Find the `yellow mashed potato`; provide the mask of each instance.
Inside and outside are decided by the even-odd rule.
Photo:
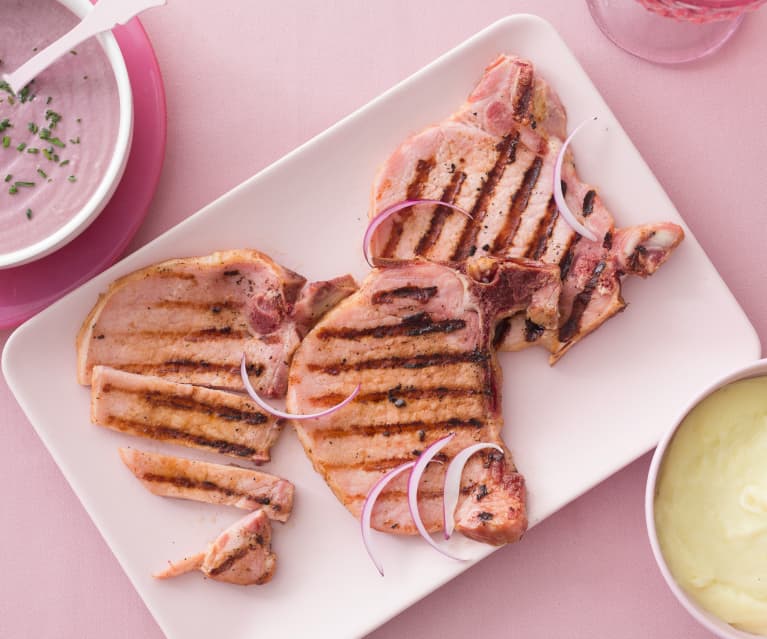
[[[705,609],[739,629],[767,636],[767,378],[762,377],[735,382],[715,392],[699,404],[685,419],[671,442],[660,470],[655,505],[655,521],[662,552],[674,577],[684,590]]]

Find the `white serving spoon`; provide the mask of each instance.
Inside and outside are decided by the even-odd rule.
[[[118,24],[124,24],[132,18],[147,9],[166,4],[166,0],[100,0],[74,28],[34,56],[11,74],[2,74],[2,78],[11,88],[14,92],[18,92],[40,73],[56,60],[89,38],[102,32],[110,30]]]

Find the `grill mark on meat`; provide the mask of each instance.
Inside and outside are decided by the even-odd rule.
[[[532,94],[534,69],[530,63],[520,67],[517,85],[517,90],[514,96],[512,103],[513,112],[516,119],[521,119],[528,113]]]
[[[577,236],[569,243],[564,253],[562,258],[559,262],[560,270],[560,277],[563,282],[565,280],[571,267],[574,256],[574,249],[581,236]]]
[[[213,568],[207,571],[210,576],[216,576],[228,570],[238,561],[246,556],[251,550],[250,546],[239,549],[227,556],[225,560]]]
[[[406,199],[411,200],[420,198],[423,187],[435,165],[435,160],[432,158],[428,160],[419,159],[416,166],[415,175],[412,182],[407,186]],[[391,227],[391,230],[386,244],[381,254],[381,258],[390,258],[393,256],[404,230],[404,225],[403,221],[395,219]],[[401,215],[407,212],[407,209],[399,214]]]
[[[173,330],[138,330],[112,331],[108,333],[112,339],[121,337],[154,339],[171,341],[180,340],[196,342],[201,341],[221,339],[241,340],[252,338],[251,334],[246,330],[237,330],[229,326],[214,327],[216,326],[193,331],[183,330],[179,331]],[[208,307],[207,303],[204,307]]]
[[[232,497],[243,498],[250,502],[254,502],[260,505],[271,505],[271,500],[269,496],[255,497],[248,493],[231,489],[207,480],[203,481],[194,480],[187,477],[179,476],[168,476],[150,472],[138,475],[139,479],[144,481],[156,483],[168,483],[180,488],[195,489],[220,492],[228,497]],[[277,510],[280,509],[279,503],[272,506]]]
[[[104,425],[128,433],[134,432],[139,433],[151,438],[162,440],[180,440],[189,442],[197,446],[209,448],[223,454],[234,455],[242,457],[252,457],[261,451],[250,447],[220,439],[214,439],[200,435],[192,434],[179,429],[165,426],[157,426],[141,421],[115,417],[111,415],[104,421]]]
[[[178,271],[166,268],[159,267],[152,270],[151,276],[156,278],[188,280],[189,281],[196,280],[196,274],[179,272]]]
[[[486,394],[486,391],[475,388],[447,387],[442,386],[431,388],[403,387],[399,385],[388,390],[358,394],[354,401],[370,403],[388,401],[393,397],[412,400],[417,399],[438,399],[460,397],[468,397]],[[323,395],[312,397],[307,400],[314,404],[331,406],[338,403],[346,398],[349,394],[335,393],[328,393]]]
[[[210,327],[193,332],[184,334],[183,337],[186,341],[199,341],[222,338],[239,340],[251,337],[250,333],[245,330],[234,330],[228,325],[223,327]]]
[[[408,495],[407,491],[399,490],[393,488],[387,487],[378,498],[378,502],[397,501],[407,499]],[[443,500],[443,489],[429,489],[419,487],[418,494],[418,500],[421,505],[427,500]],[[471,481],[461,485],[460,491],[462,495],[470,494],[478,484],[476,482]],[[350,501],[363,501],[367,499],[367,495],[363,494],[353,494],[346,497]]]
[[[344,371],[358,371],[376,369],[393,369],[397,368],[412,369],[419,369],[442,366],[459,363],[471,363],[484,364],[488,362],[489,354],[479,349],[455,352],[450,351],[416,355],[411,357],[396,357],[375,358],[353,362],[347,362],[343,360],[329,364],[308,363],[307,367],[310,372],[320,372],[332,375],[337,375]]]
[[[446,219],[452,212],[448,207],[438,205],[433,213],[427,230],[420,239],[415,250],[415,255],[423,255],[433,247],[441,233]],[[461,188],[467,176],[463,171],[454,171],[448,185],[444,190],[440,200],[447,203],[454,203],[455,199]]]
[[[640,271],[645,256],[647,252],[646,247],[640,244],[636,248],[629,257],[628,260],[631,268],[636,271]]]
[[[495,252],[507,246],[513,238],[517,231],[521,219],[528,205],[532,191],[538,180],[541,170],[543,164],[543,160],[540,156],[536,156],[533,162],[525,173],[521,185],[514,194],[507,214],[500,232],[496,236],[493,244],[492,251]]]
[[[120,369],[128,372],[146,374],[163,374],[193,371],[200,371],[220,373],[226,373],[240,377],[240,368],[238,364],[217,363],[204,360],[180,359],[173,359],[153,364],[121,364]],[[247,371],[250,376],[260,377],[266,369],[262,364],[250,363],[247,367]]]
[[[494,330],[494,334],[492,343],[494,349],[497,349],[499,345],[503,343],[507,337],[511,327],[512,316],[506,317],[497,322]]]
[[[542,336],[544,332],[544,327],[531,321],[530,319],[525,319],[525,329],[524,334],[526,342],[534,342]]]
[[[238,311],[243,305],[225,301],[204,301],[182,300],[159,300],[153,302],[149,308],[153,309],[157,308],[179,310],[177,309],[202,310],[209,310],[213,313],[219,313],[223,310]]]
[[[256,411],[243,411],[233,408],[204,402],[187,397],[182,397],[155,391],[144,392],[137,390],[120,389],[120,393],[131,395],[142,395],[147,404],[153,407],[164,407],[179,410],[189,411],[220,418],[225,420],[243,422],[250,425],[258,425],[266,423],[269,419],[266,414]],[[105,385],[102,392],[106,393],[111,391],[111,385]]]
[[[353,423],[343,428],[328,428],[322,430],[323,438],[334,439],[341,439],[347,437],[362,435],[371,437],[380,434],[384,436],[409,432],[429,431],[440,430],[450,431],[463,430],[479,430],[486,426],[484,422],[476,417],[465,420],[454,418],[445,421],[433,422],[418,420],[413,421],[388,423],[377,425]]]
[[[538,261],[544,253],[553,232],[554,227],[559,214],[553,195],[548,203],[545,215],[539,222],[535,235],[529,246],[525,256]]]
[[[376,292],[371,298],[372,304],[383,304],[390,303],[396,299],[406,298],[415,300],[421,303],[425,303],[437,294],[438,290],[436,286],[427,287],[405,286],[399,288]]]
[[[559,331],[558,339],[562,342],[567,342],[573,338],[577,333],[579,329],[582,316],[590,302],[595,288],[596,288],[600,275],[604,270],[606,265],[604,261],[600,261],[593,270],[590,278],[583,289],[575,298],[571,314],[562,326]]]
[[[594,200],[596,195],[596,191],[592,189],[587,192],[584,198],[582,209],[584,218],[585,217],[589,216],[593,211]]]
[[[324,471],[347,470],[376,471],[387,471],[395,467],[418,458],[422,451],[418,449],[414,449],[409,455],[353,462],[344,461],[338,462],[324,462],[322,465]],[[443,462],[448,460],[447,456],[443,454],[438,454],[435,459]]]
[[[400,324],[375,326],[358,329],[349,327],[333,328],[323,328],[317,332],[317,337],[322,340],[335,339],[353,340],[365,337],[383,338],[397,336],[405,336],[414,337],[436,333],[450,333],[464,329],[466,325],[465,319],[451,319],[433,322],[428,313],[419,313],[404,318]]]
[[[482,225],[486,214],[488,202],[507,166],[516,162],[516,149],[520,135],[516,130],[513,135],[506,135],[496,146],[498,153],[495,163],[483,183],[475,203],[470,212],[471,218],[465,226],[452,257],[456,261],[464,261],[470,254],[471,248],[475,243],[476,237]]]

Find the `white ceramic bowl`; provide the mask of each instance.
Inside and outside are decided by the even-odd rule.
[[[654,556],[662,574],[671,590],[683,607],[700,623],[710,631],[722,639],[764,639],[763,635],[757,635],[739,630],[699,606],[679,585],[672,574],[661,551],[655,523],[654,508],[659,471],[669,445],[683,420],[691,410],[705,398],[717,390],[731,383],[739,380],[767,375],[767,359],[763,359],[735,370],[717,380],[694,397],[657,446],[649,469],[645,498],[645,515],[650,543]]]
[[[82,209],[78,212],[65,224],[50,235],[34,244],[15,251],[0,253],[0,269],[14,267],[40,258],[54,251],[75,238],[91,224],[106,205],[117,187],[126,166],[131,144],[133,128],[133,103],[130,82],[126,66],[121,51],[111,31],[97,36],[114,71],[118,91],[119,109],[119,122],[114,152],[104,174],[95,191]],[[89,0],[57,0],[78,16],[83,16],[93,7]]]

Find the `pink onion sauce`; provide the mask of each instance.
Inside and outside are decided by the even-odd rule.
[[[6,253],[27,247],[45,238],[61,227],[83,208],[100,183],[113,155],[119,126],[120,113],[117,84],[108,58],[97,40],[92,38],[55,62],[15,97],[6,83],[0,82],[0,253]],[[40,50],[71,29],[80,19],[55,0],[0,0],[0,71],[10,73]]]

